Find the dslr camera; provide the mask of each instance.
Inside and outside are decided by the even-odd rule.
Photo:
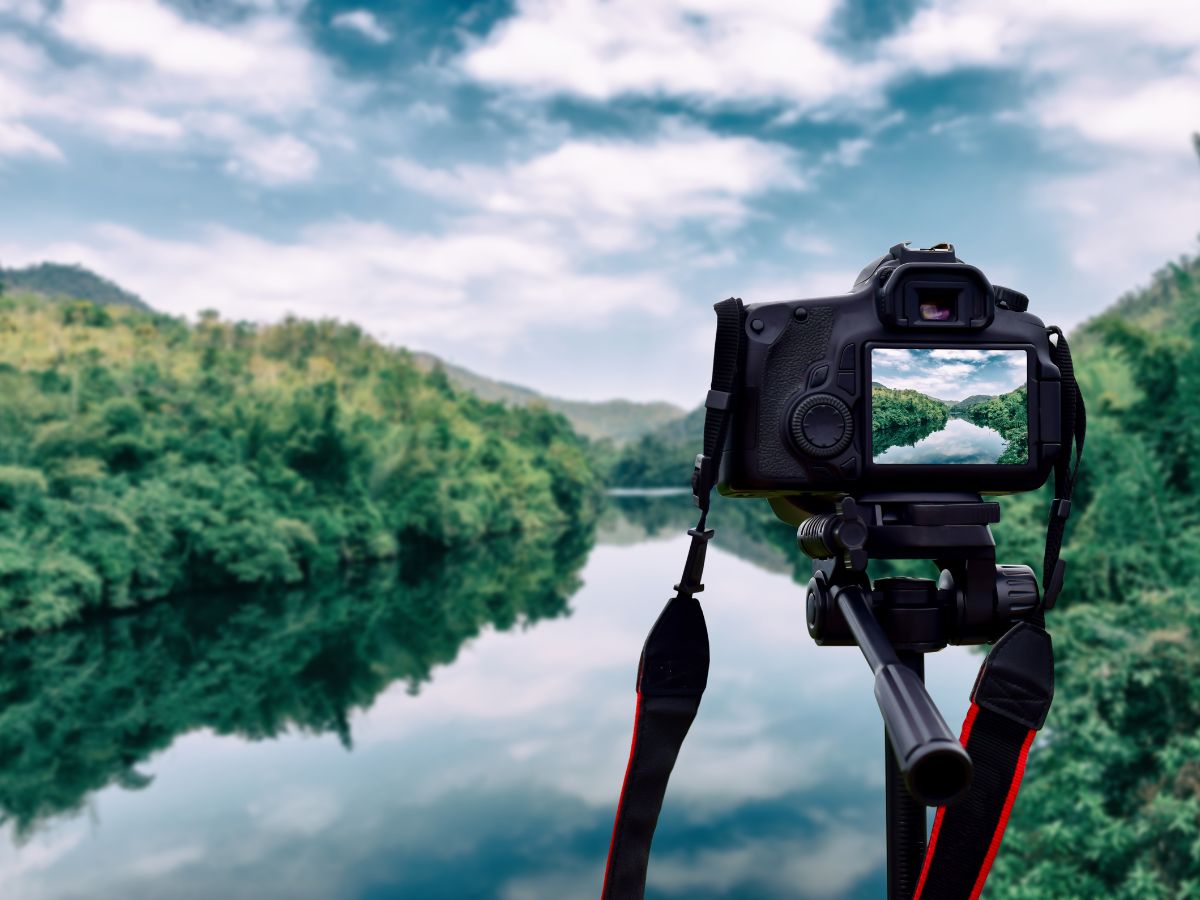
[[[1063,451],[1062,376],[1052,360],[1051,329],[1029,311],[1026,295],[991,283],[979,269],[960,260],[949,243],[919,250],[900,243],[863,269],[848,294],[745,306],[736,391],[739,398],[720,459],[718,489],[725,496],[769,498],[778,517],[795,522],[828,508],[837,497],[875,492],[963,492],[991,494],[1033,490],[1044,483]]]

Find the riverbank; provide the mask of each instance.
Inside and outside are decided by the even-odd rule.
[[[150,312],[7,295],[0,308],[0,634],[53,629],[96,609],[125,609],[175,594],[238,586],[292,586],[349,566],[395,557],[407,543],[451,546],[503,535],[525,535],[595,521],[601,482],[584,442],[562,417],[537,408],[511,408],[454,390],[441,372],[422,373],[405,352],[384,347],[346,324],[297,320],[262,328],[205,315],[197,325]]]

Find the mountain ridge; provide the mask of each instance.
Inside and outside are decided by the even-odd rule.
[[[489,377],[443,360],[431,353],[410,349],[409,353],[419,369],[428,372],[440,367],[454,387],[473,394],[485,400],[513,406],[541,406],[564,415],[579,434],[596,441],[609,441],[620,447],[655,429],[683,419],[688,411],[668,402],[642,402],[616,398],[605,401],[572,400],[543,394],[534,389]],[[80,264],[42,262],[19,268],[0,268],[0,295],[4,290],[29,293],[55,300],[63,299],[86,300],[102,306],[127,306],[142,312],[154,312],[153,308],[142,298]]]
[[[111,280],[79,264],[44,262],[18,268],[0,268],[0,287],[4,290],[19,290],[52,298],[65,298],[85,300],[104,306],[128,306],[143,312],[152,312],[152,308],[139,296],[123,288]]]

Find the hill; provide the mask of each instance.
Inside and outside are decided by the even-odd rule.
[[[685,411],[675,405],[663,402],[643,403],[619,399],[598,402],[569,400],[543,395],[532,389],[488,378],[461,367],[443,361],[431,354],[417,352],[413,354],[414,362],[426,372],[440,367],[455,387],[468,391],[486,400],[517,406],[539,405],[565,416],[580,434],[594,440],[610,440],[619,445],[623,445],[655,429],[668,426],[684,417]]]
[[[1200,587],[1200,525],[1195,508],[1200,486],[1200,422],[1194,414],[1195,385],[1200,382],[1200,258],[1175,262],[1157,273],[1146,288],[1126,296],[1071,336],[1076,368],[1088,402],[1088,448],[1076,493],[1066,553],[1069,567],[1061,602],[1048,618],[1056,649],[1056,698],[1046,729],[1054,738],[1036,743],[994,877],[1004,888],[997,896],[1044,898],[1067,896],[1178,897],[1195,895],[1200,876],[1200,797],[1194,778],[1200,747],[1200,667],[1194,648],[1200,617],[1194,598]],[[1045,504],[1020,496],[1006,505],[1007,532],[1031,563],[1040,552],[1039,539],[1044,526]]]
[[[545,396],[532,389],[482,376],[462,367],[447,363],[428,353],[412,352],[411,357],[418,368],[427,373],[440,366],[455,388],[471,392],[483,400],[517,406],[539,405],[565,416],[579,433],[593,440],[609,440],[621,446],[658,427],[683,417],[685,411],[669,402],[641,403],[620,399],[598,402],[569,400]],[[144,312],[151,312],[151,307],[135,294],[82,266],[44,262],[39,264],[17,269],[0,269],[0,286],[11,293],[24,292],[57,299],[86,300],[101,306],[126,306]]]
[[[983,394],[978,394],[969,396],[961,401],[940,401],[948,407],[951,414],[957,414],[961,417],[972,407],[982,403],[986,403],[993,398],[989,395]]]
[[[423,373],[405,352],[381,346],[352,325],[291,319],[266,328],[202,315],[199,324],[125,307],[15,295],[0,298],[0,633],[49,630],[95,610],[130,608],[167,595],[244,585],[280,586],[325,577],[342,566],[395,557],[404,548],[450,547],[495,536],[518,542],[566,528],[586,530],[596,513],[600,485],[585,444],[562,416],[537,407],[507,407],[455,389],[442,372]]]
[[[7,291],[21,290],[54,298],[66,298],[89,301],[102,306],[126,306],[145,312],[150,311],[150,307],[138,296],[82,266],[45,262],[17,269],[0,269],[0,284]]]

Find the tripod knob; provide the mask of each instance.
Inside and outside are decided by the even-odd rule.
[[[1037,577],[1029,566],[1001,564],[996,566],[996,608],[997,625],[1005,631],[1017,622],[1026,620],[1036,607],[1039,600],[1039,590]]]
[[[814,559],[829,559],[841,557],[847,568],[861,571],[866,568],[868,557],[865,547],[869,534],[867,523],[853,498],[846,498],[840,503],[840,512],[812,516],[801,523],[797,531],[797,542],[803,552]]]

